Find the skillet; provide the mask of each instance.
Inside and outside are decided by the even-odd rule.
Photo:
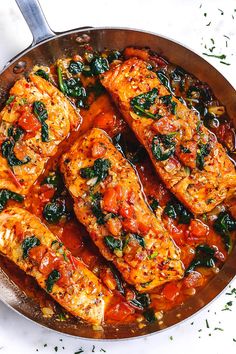
[[[128,46],[149,47],[162,56],[167,57],[170,62],[182,67],[187,71],[196,76],[199,80],[204,81],[211,87],[215,95],[227,109],[228,114],[236,128],[236,92],[226,79],[213,67],[195,53],[178,43],[165,37],[148,32],[123,28],[95,28],[87,27],[56,34],[49,27],[37,0],[16,0],[19,7],[33,35],[33,41],[30,47],[11,60],[0,74],[0,108],[4,104],[9,89],[15,81],[31,71],[34,65],[52,64],[57,58],[80,53],[85,44],[90,44],[96,51],[101,51],[105,48],[121,50]],[[103,331],[94,331],[92,327],[72,318],[64,322],[57,321],[43,317],[39,306],[11,281],[11,274],[5,272],[0,257],[0,300],[24,316],[44,326],[66,334],[84,338],[103,339],[120,339],[137,337],[157,332],[179,323],[197,312],[218,296],[234,277],[236,273],[236,246],[234,248],[218,274],[203,288],[194,296],[190,297],[183,305],[168,312],[164,316],[162,324],[156,322],[141,329],[134,325],[106,326]]]

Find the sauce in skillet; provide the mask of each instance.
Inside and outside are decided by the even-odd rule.
[[[183,98],[188,106],[198,110],[205,124],[217,137],[232,158],[235,152],[235,133],[230,123],[224,108],[216,99],[207,85],[200,82],[189,74],[167,62],[154,53],[144,50],[139,50],[132,48],[127,48],[122,55],[116,51],[93,55],[92,49],[86,52],[83,58],[76,56],[72,58],[60,59],[50,68],[41,68],[48,71],[51,80],[69,97],[74,105],[80,108],[82,123],[78,131],[70,135],[66,141],[62,143],[56,157],[49,160],[44,173],[32,187],[24,202],[24,207],[42,219],[53,233],[57,235],[74,256],[80,257],[89,268],[103,281],[113,294],[113,298],[105,315],[105,322],[110,323],[124,323],[138,321],[140,326],[161,318],[162,313],[183,303],[188,297],[193,295],[212,278],[226,259],[231,246],[226,243],[227,222],[226,215],[230,215],[232,226],[234,228],[236,213],[235,199],[230,200],[224,205],[219,205],[213,212],[194,218],[185,208],[181,209],[186,218],[181,220],[177,212],[179,205],[163,184],[158,178],[147,155],[123,120],[108,95],[101,86],[97,78],[98,74],[107,69],[109,65],[114,65],[125,57],[136,56],[150,62],[150,70],[159,71],[163,83],[174,91],[175,95]],[[98,127],[106,131],[120,147],[125,155],[135,167],[139,176],[148,201],[154,212],[159,213],[159,205],[164,209],[163,220],[168,231],[181,250],[181,259],[186,269],[192,268],[182,280],[171,282],[152,291],[149,295],[141,296],[131,287],[124,283],[121,277],[109,263],[102,258],[97,249],[92,243],[86,230],[75,218],[72,207],[73,203],[64,186],[57,168],[58,157],[73,143],[77,136],[91,128]],[[14,281],[30,295],[38,300],[46,315],[51,312],[44,310],[50,308],[57,313],[57,307],[54,303],[43,291],[38,289],[33,280],[17,270],[14,274]],[[47,206],[58,201],[63,201],[66,210],[59,217],[56,211],[53,215],[47,212]],[[15,267],[5,259],[1,261],[11,274]],[[196,262],[197,251],[204,260]],[[230,232],[231,244],[234,238],[234,232]],[[217,231],[215,225],[221,225],[222,229],[218,227]],[[214,249],[214,257],[209,253]],[[58,83],[58,73],[60,79]]]

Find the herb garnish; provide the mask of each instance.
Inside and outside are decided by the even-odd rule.
[[[81,168],[80,171],[80,175],[82,178],[89,179],[97,177],[96,183],[98,183],[104,180],[108,175],[109,168],[111,167],[111,163],[108,159],[104,159],[98,158],[99,159],[95,160],[94,165],[91,167]]]
[[[149,294],[145,293],[139,293],[138,291],[134,290],[133,290],[135,294],[135,298],[129,301],[131,305],[132,305],[137,308],[142,310],[146,308],[150,305],[151,302]]]
[[[131,99],[130,104],[133,110],[137,115],[142,116],[148,118],[156,119],[160,118],[160,114],[152,114],[152,113],[148,111],[155,102],[155,101],[158,96],[158,92],[157,88],[153,88],[152,90],[146,93],[141,94]]]
[[[161,96],[160,99],[166,107],[167,106],[170,110],[170,111],[173,115],[176,114],[177,103],[174,101],[172,101],[173,96],[171,95],[164,95],[166,96]]]
[[[175,153],[175,146],[176,144],[174,140],[173,140],[175,133],[174,134],[162,135],[155,135],[152,141],[152,150],[153,154],[158,161],[162,161],[166,160]]]
[[[105,223],[105,215],[102,211],[100,203],[102,196],[101,194],[97,192],[97,193],[91,195],[92,202],[91,203],[91,209],[94,216],[96,217],[97,221],[98,224],[101,225]]]
[[[45,106],[43,102],[39,101],[35,101],[33,105],[33,110],[34,114],[41,124],[41,138],[42,142],[47,142],[49,141],[49,137],[48,126],[46,122],[45,122],[48,118],[48,114]]]
[[[188,267],[185,271],[185,275],[189,274],[190,273],[195,270],[196,267],[205,267],[210,268],[215,266],[215,264],[216,258],[214,257],[215,253],[215,249],[205,244],[201,244],[196,247],[196,251],[194,259],[192,261]]]
[[[48,293],[51,293],[54,285],[60,278],[61,276],[58,270],[57,271],[56,269],[52,271],[49,275],[46,281],[46,288]]]
[[[189,224],[191,220],[193,217],[192,213],[187,210],[180,202],[175,199],[171,199],[167,204],[164,210],[164,213],[169,216],[169,217],[174,219],[178,219],[178,223],[183,224]]]
[[[46,80],[49,81],[49,75],[42,69],[38,69],[34,74],[41,77]]]
[[[0,189],[0,213],[3,210],[7,203],[10,199],[18,202],[22,202],[24,199],[24,197],[23,196],[19,194],[6,189]]]
[[[72,60],[69,65],[68,70],[71,74],[77,74],[81,72],[82,72],[84,65],[81,61],[74,61]]]
[[[156,209],[158,208],[159,204],[158,200],[156,198],[152,197],[152,200],[149,204],[154,213],[155,213]]]
[[[22,245],[23,255],[23,259],[25,259],[29,256],[28,255],[29,250],[36,246],[39,246],[40,244],[40,240],[34,236],[30,236],[32,237],[28,237],[24,239],[24,242],[23,240],[21,247]]]
[[[115,238],[112,236],[106,236],[105,238],[104,236],[104,241],[106,245],[111,251],[115,253],[116,251],[120,251],[122,252],[123,243],[122,240]]]
[[[46,220],[51,223],[55,223],[59,221],[60,220],[62,216],[66,215],[66,209],[65,200],[63,199],[59,199],[59,198],[57,199],[47,203],[44,208],[43,211],[43,215]]]
[[[155,322],[157,319],[155,314],[154,309],[150,308],[146,310],[143,314],[146,320],[151,323]]]
[[[200,143],[199,145],[198,143],[198,147],[196,159],[196,165],[199,170],[203,170],[205,162],[205,157],[206,157],[210,154],[211,148],[209,143],[204,144]]]
[[[214,223],[213,228],[214,226],[215,231],[221,235],[224,242],[225,248],[227,251],[228,253],[231,249],[232,245],[230,234],[230,232],[236,230],[236,220],[227,212],[221,212],[218,216]]]
[[[7,159],[9,165],[12,166],[20,166],[28,163],[31,159],[29,156],[27,156],[22,160],[20,160],[16,157],[14,152],[15,142],[11,137],[10,139],[6,139],[2,144],[1,146],[2,156]]]
[[[156,73],[158,77],[162,84],[166,87],[168,91],[172,92],[172,90],[169,79],[168,78],[162,71],[157,71]]]

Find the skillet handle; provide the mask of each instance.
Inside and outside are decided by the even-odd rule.
[[[47,22],[38,0],[15,0],[24,18],[27,23],[30,30],[33,36],[33,41],[31,45],[32,46],[33,46],[44,40],[48,39],[56,35],[53,31],[52,31]]]

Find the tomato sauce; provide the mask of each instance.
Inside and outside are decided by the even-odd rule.
[[[55,191],[52,185],[46,183],[41,184],[51,171],[56,171],[59,157],[76,139],[80,135],[92,127],[97,127],[103,129],[113,138],[122,135],[118,142],[122,147],[124,153],[134,166],[140,178],[147,201],[151,205],[154,199],[159,202],[155,212],[160,213],[160,207],[164,209],[173,196],[157,176],[147,155],[143,150],[123,119],[107,93],[102,92],[97,96],[93,93],[88,96],[89,107],[79,109],[83,121],[77,131],[72,133],[60,146],[57,155],[49,160],[45,169],[44,173],[32,187],[24,202],[24,207],[42,219],[53,233],[58,237],[71,252],[73,256],[81,258],[88,267],[92,271],[99,277],[110,290],[113,296],[105,315],[105,322],[110,323],[129,323],[140,320],[143,311],[131,302],[135,297],[134,289],[125,284],[120,276],[114,276],[113,267],[100,254],[90,239],[88,232],[77,220],[73,212],[73,201],[64,187],[60,193],[64,196],[67,209],[69,213],[67,217],[62,217],[58,223],[47,222],[43,215],[44,206],[53,198]],[[217,266],[213,268],[199,267],[180,280],[172,282],[151,291],[150,297],[151,301],[150,305],[156,314],[160,314],[182,304],[188,297],[193,295],[213,277],[227,257],[227,253],[221,236],[213,230],[213,222],[216,217],[214,212],[197,218],[192,218],[189,224],[181,224],[176,220],[163,213],[162,218],[166,228],[181,251],[181,259],[186,269],[195,257],[195,248],[201,244],[206,244],[215,248],[217,255]],[[175,67],[153,53],[132,48],[125,51],[125,57],[134,56],[144,58],[153,65],[163,70],[175,90],[175,94],[186,99],[187,104],[199,110],[204,121],[231,154],[235,151],[235,133],[228,119],[226,112],[219,116],[215,113],[209,118],[201,106],[202,102],[199,94],[211,95],[211,106],[217,108],[220,104],[209,90],[206,84],[200,83],[197,79]],[[27,276],[9,261],[1,258],[1,267],[11,275],[12,280],[30,296],[37,300],[42,308],[47,306],[57,312],[59,308],[44,291],[40,289],[34,280]],[[85,89],[96,82],[95,78],[81,77]],[[52,80],[57,82],[56,71],[53,65],[51,69]],[[29,117],[25,115],[21,125],[28,124]],[[226,205],[233,210],[235,206],[235,201]],[[36,123],[31,121],[30,128]],[[189,87],[197,87],[195,91]],[[71,101],[75,105],[75,99]]]

